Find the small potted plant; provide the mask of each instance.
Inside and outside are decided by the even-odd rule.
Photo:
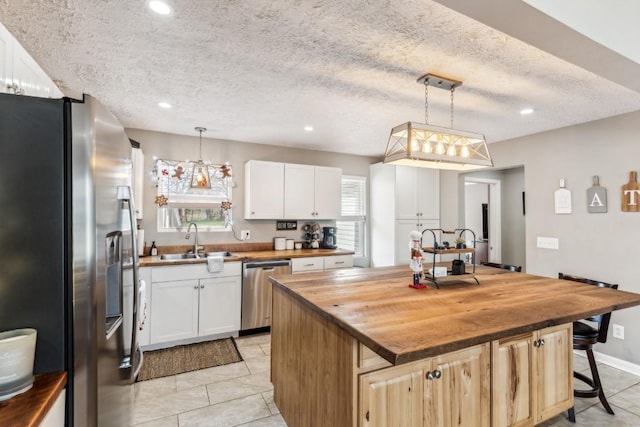
[[[466,247],[466,241],[461,237],[460,237],[455,240],[456,245],[456,249],[465,249]]]

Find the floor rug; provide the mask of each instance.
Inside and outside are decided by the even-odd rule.
[[[217,340],[185,345],[176,346],[171,348],[150,351],[144,352],[144,359],[142,368],[136,381],[141,381],[168,376],[200,369],[238,362],[243,360],[238,351],[236,344],[232,338]]]

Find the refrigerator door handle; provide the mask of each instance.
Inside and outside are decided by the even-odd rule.
[[[142,352],[138,345],[137,340],[139,301],[139,296],[140,286],[138,274],[138,265],[139,261],[137,245],[136,230],[135,209],[133,203],[131,188],[128,186],[118,186],[117,191],[117,198],[122,202],[126,202],[129,215],[131,230],[131,242],[133,267],[133,302],[132,307],[130,355],[124,358],[121,364],[121,369],[128,371],[124,379],[133,382],[142,366]],[[140,354],[138,363],[136,363],[136,353]],[[137,365],[136,370],[132,369],[134,365]]]

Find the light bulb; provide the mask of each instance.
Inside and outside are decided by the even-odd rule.
[[[432,152],[432,148],[431,144],[428,141],[423,144],[422,151],[425,153],[430,153]]]
[[[455,145],[451,144],[449,144],[447,151],[447,155],[450,156],[456,156],[456,150]]]
[[[439,141],[436,146],[435,152],[438,154],[443,154],[445,153],[445,149],[444,144],[440,141]]]
[[[469,149],[467,145],[465,145],[461,147],[461,151],[460,155],[463,157],[467,158],[470,156],[470,152]]]

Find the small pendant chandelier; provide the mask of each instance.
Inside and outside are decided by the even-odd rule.
[[[210,189],[211,187],[209,168],[207,164],[202,160],[202,133],[206,131],[207,129],[203,127],[195,127],[195,130],[199,132],[199,158],[198,162],[194,163],[192,168],[191,179],[190,187],[200,189]]]
[[[453,129],[453,104],[454,90],[463,83],[457,81],[427,73],[416,81],[425,85],[425,124],[410,122],[394,127],[391,131],[385,155],[384,162],[399,165],[465,171],[494,166],[488,151],[484,135],[470,132]],[[433,126],[428,124],[428,91],[430,84],[436,87],[450,90],[451,95],[450,118],[450,128]]]

